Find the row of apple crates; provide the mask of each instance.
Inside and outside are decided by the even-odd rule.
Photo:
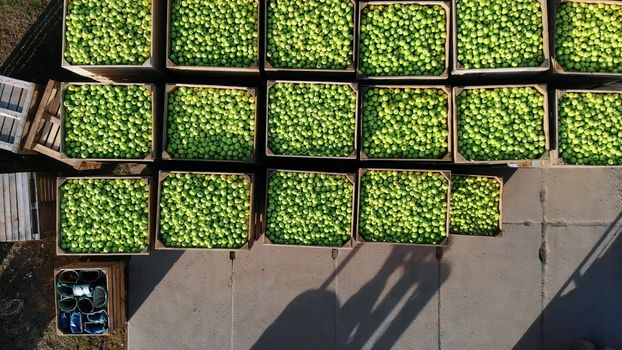
[[[266,181],[262,187],[263,193],[259,192],[256,174],[252,173],[174,171],[160,171],[156,182],[151,176],[101,176],[79,177],[58,177],[57,182],[57,196],[58,200],[56,213],[57,227],[56,251],[57,255],[83,255],[104,256],[127,255],[147,255],[154,250],[190,250],[213,251],[231,251],[251,249],[256,241],[263,245],[287,247],[306,247],[332,249],[352,248],[357,244],[369,244],[380,245],[393,244],[413,246],[449,247],[449,234],[464,234],[450,231],[451,176],[482,178],[498,182],[499,186],[498,205],[498,227],[497,231],[483,237],[502,237],[502,231],[503,215],[502,211],[504,178],[497,176],[465,174],[455,174],[450,171],[438,170],[394,169],[360,168],[357,173],[344,173],[274,169],[268,169],[266,173]],[[239,248],[214,248],[172,247],[166,245],[160,233],[160,204],[162,193],[162,184],[167,177],[187,174],[211,176],[241,176],[250,181],[250,211],[248,216],[249,224],[248,234],[246,243]],[[96,253],[74,252],[62,248],[62,225],[61,206],[63,202],[63,196],[62,185],[72,180],[89,180],[100,181],[123,180],[141,180],[148,185],[149,197],[149,223],[148,227],[149,245],[139,252],[120,252]],[[367,171],[394,172],[407,174],[418,173],[429,174],[433,173],[438,174],[447,180],[448,188],[445,193],[447,208],[445,215],[445,235],[436,243],[409,243],[368,241],[359,234],[357,225],[360,206],[361,179]],[[274,243],[266,236],[267,226],[266,215],[269,201],[267,193],[271,176],[278,172],[308,174],[320,174],[347,178],[354,188],[352,196],[352,211],[350,237],[343,246],[303,245]],[[473,233],[473,237],[480,236]],[[195,195],[200,196],[200,192]]]
[[[258,73],[263,69],[268,72],[292,72],[355,73],[358,79],[445,79],[449,76],[449,72],[454,75],[477,74],[512,74],[516,73],[527,74],[531,73],[535,74],[549,71],[562,75],[578,75],[622,79],[622,73],[609,73],[601,72],[597,73],[575,72],[564,69],[555,58],[555,50],[549,48],[550,44],[549,30],[546,0],[534,0],[540,3],[543,26],[543,46],[544,60],[538,67],[524,67],[469,69],[464,68],[457,58],[457,21],[456,16],[451,15],[455,10],[457,0],[449,1],[359,1],[351,0],[354,4],[358,4],[358,11],[354,11],[354,34],[352,65],[342,70],[310,69],[298,69],[276,68],[272,66],[265,55],[267,44],[266,24],[268,11],[264,11],[265,15],[263,32],[264,42],[260,43],[259,37],[257,46],[263,45],[264,49],[257,52],[264,52],[264,57],[257,57],[257,62],[250,67],[244,68],[190,66],[177,65],[170,60],[170,36],[171,0],[167,1],[168,6],[165,10],[162,1],[153,0],[152,5],[151,57],[141,65],[71,65],[62,56],[61,61],[62,67],[75,73],[102,82],[128,82],[139,77],[161,77],[163,68],[177,72],[187,72]],[[360,28],[357,24],[361,12],[365,7],[374,4],[407,4],[436,5],[442,6],[446,13],[446,34],[445,53],[445,71],[437,76],[366,76],[360,69],[357,58],[359,45],[358,41]],[[561,0],[594,3],[615,3],[610,0]],[[62,51],[64,55],[66,45],[65,36],[65,25],[63,25],[63,36]],[[161,34],[162,29],[159,24],[166,19],[166,35]],[[258,7],[267,5],[270,0],[256,0]],[[65,4],[64,16],[67,14],[67,5],[70,0],[64,0]],[[166,45],[161,44],[165,37]]]
[[[362,120],[364,116],[361,110],[363,95],[365,90],[372,87],[391,88],[430,88],[442,90],[447,94],[448,141],[447,154],[437,159],[372,159],[384,161],[394,160],[432,162],[452,162],[462,164],[486,164],[507,165],[515,167],[543,167],[576,166],[566,164],[558,153],[558,137],[554,137],[555,143],[551,142],[550,118],[554,124],[558,126],[558,99],[568,92],[617,93],[622,94],[622,90],[618,88],[603,88],[587,90],[555,90],[554,107],[554,112],[549,114],[549,106],[547,86],[542,84],[512,85],[498,85],[459,87],[419,85],[360,85],[356,83],[334,83],[308,82],[315,84],[340,84],[350,86],[357,96],[357,124],[353,131],[355,140],[353,152],[349,155],[344,157],[320,157],[285,155],[276,154],[268,148],[269,133],[266,127],[265,145],[257,145],[257,134],[258,126],[255,122],[255,148],[252,156],[241,162],[252,163],[256,160],[258,147],[263,147],[267,156],[276,158],[341,159],[359,159],[365,161],[370,159],[364,152],[360,146],[363,134]],[[542,129],[545,137],[545,151],[538,159],[474,160],[469,160],[459,153],[458,124],[459,114],[457,106],[458,95],[466,89],[492,89],[506,87],[533,87],[544,96]],[[131,162],[150,162],[157,159],[170,160],[190,160],[171,156],[166,150],[167,146],[167,113],[168,95],[180,86],[223,88],[229,89],[233,88],[247,90],[255,97],[257,106],[257,88],[204,85],[170,84],[165,86],[164,101],[162,105],[160,101],[160,85],[147,84],[152,92],[152,149],[149,155],[142,159],[109,159],[87,158],[73,158],[67,155],[64,142],[64,106],[60,105],[60,150],[59,154],[60,160],[67,161],[98,162],[120,161]],[[157,152],[156,140],[159,136],[156,130],[156,122],[160,117],[160,110],[164,121],[164,131],[161,136],[163,152]],[[266,123],[270,117],[268,109],[269,98],[266,96]],[[268,91],[274,83],[283,81],[268,81]],[[61,95],[69,84],[62,83]],[[256,122],[260,112],[257,108]],[[589,165],[576,165],[584,168]],[[290,83],[305,83],[300,81]]]

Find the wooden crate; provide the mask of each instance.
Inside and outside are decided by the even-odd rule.
[[[154,182],[150,176],[83,176],[81,177],[60,177],[56,178],[55,188],[56,194],[55,216],[56,238],[56,255],[61,256],[122,256],[149,255],[154,245],[153,241],[155,233],[155,220],[154,215],[156,212],[156,193],[157,189]],[[80,180],[78,179],[99,180],[113,180],[117,179],[126,180],[143,180],[148,186],[148,229],[147,227],[148,242],[147,246],[140,252],[134,253],[127,252],[95,253],[80,253],[67,251],[61,247],[61,207],[63,195],[61,188],[64,183],[69,180]]]
[[[36,174],[32,173],[13,173],[0,175],[0,193],[2,197],[0,199],[0,242],[40,240],[40,230],[39,223],[36,178]]]
[[[0,149],[8,150],[14,153],[22,152],[22,141],[23,137],[28,131],[30,124],[29,120],[31,108],[37,103],[38,92],[36,84],[10,78],[4,76],[0,76]]]
[[[154,240],[155,242],[154,250],[186,250],[209,251],[246,251],[251,249],[257,233],[257,213],[255,197],[256,195],[256,176],[252,173],[215,172],[190,172],[168,171],[160,171],[158,176],[157,187],[157,198],[156,221],[155,228],[156,232]],[[248,241],[241,248],[218,248],[196,247],[167,247],[160,237],[160,221],[161,209],[160,207],[162,191],[162,183],[170,174],[216,175],[236,175],[243,176],[251,181],[249,219]]]
[[[61,83],[50,79],[42,95],[41,100],[37,108],[24,144],[25,149],[37,152],[67,164],[79,170],[97,169],[101,168],[102,164],[97,162],[91,162],[61,158],[60,150],[61,134],[60,112],[61,100],[60,87]]]
[[[78,262],[61,267],[54,270],[54,289],[56,285],[58,275],[63,271],[68,270],[100,270],[105,274],[107,287],[108,299],[107,314],[108,312],[108,330],[101,335],[93,334],[66,334],[61,331],[58,324],[59,310],[57,303],[58,299],[56,288],[54,293],[56,316],[56,329],[58,335],[71,336],[105,336],[111,334],[109,333],[124,326],[126,322],[126,304],[127,296],[125,284],[125,261],[113,261],[111,262]]]
[[[256,230],[260,230],[261,236],[261,244],[267,246],[289,247],[302,248],[329,249],[353,249],[355,241],[356,224],[357,220],[355,212],[357,191],[356,190],[357,176],[353,173],[327,172],[313,171],[307,171],[280,169],[267,169],[265,187],[266,191],[263,200],[263,211],[260,211],[259,218],[256,222]],[[352,202],[352,212],[350,230],[350,238],[341,246],[309,245],[273,243],[267,235],[267,215],[269,202],[267,193],[269,186],[271,176],[278,172],[306,174],[313,174],[337,176],[344,176],[353,185]]]
[[[545,84],[513,84],[509,85],[493,85],[473,86],[453,87],[452,102],[452,122],[453,132],[450,134],[453,138],[452,143],[454,159],[454,163],[462,164],[477,165],[487,164],[490,165],[506,165],[512,167],[545,167],[549,165],[551,160],[551,147],[549,123],[549,102],[547,88]],[[499,160],[485,160],[479,161],[466,159],[459,151],[459,111],[458,104],[459,96],[464,90],[481,89],[512,88],[525,88],[530,87],[535,89],[544,97],[542,126],[545,139],[545,151],[537,159]]]
[[[160,90],[156,84],[148,83],[117,83],[113,84],[99,83],[67,83],[63,82],[60,86],[59,90],[60,100],[63,101],[66,92],[69,86],[100,85],[111,85],[115,87],[122,87],[137,86],[149,88],[151,95],[151,152],[145,157],[141,159],[131,158],[73,158],[66,154],[65,135],[65,125],[64,121],[66,116],[66,110],[62,102],[58,113],[60,126],[60,145],[59,152],[62,160],[84,161],[95,162],[151,162],[155,160],[156,156],[156,139],[158,134],[157,123],[159,112],[159,92]]]
[[[160,0],[151,0],[151,42],[150,46],[151,54],[149,58],[142,64],[134,64],[126,65],[122,64],[108,65],[103,64],[93,65],[86,64],[80,65],[71,64],[65,59],[64,54],[67,46],[66,37],[66,27],[67,9],[68,5],[71,0],[63,0],[63,7],[61,53],[61,67],[76,74],[92,79],[101,83],[112,83],[116,82],[121,83],[139,81],[146,81],[161,80],[165,77],[162,71],[164,67],[163,54],[164,56],[164,44],[162,40],[165,36],[163,23],[165,14],[164,2]]]
[[[356,214],[356,219],[357,223],[356,228],[356,244],[364,243],[377,246],[388,245],[413,246],[442,247],[444,248],[449,247],[449,243],[451,202],[451,171],[441,170],[413,169],[398,169],[376,168],[360,168],[358,171],[357,193]],[[361,206],[361,198],[363,177],[366,172],[371,170],[376,171],[385,171],[408,172],[412,173],[431,172],[440,174],[448,180],[448,189],[446,195],[447,211],[445,221],[446,228],[445,233],[445,238],[436,244],[426,243],[407,243],[399,242],[377,241],[368,241],[360,234]]]

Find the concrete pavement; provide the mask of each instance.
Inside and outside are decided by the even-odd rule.
[[[589,338],[599,346],[608,345],[622,350],[622,306],[620,302],[622,267],[622,170],[600,169],[520,169],[507,181],[504,196],[504,233],[502,238],[455,237],[439,261],[434,249],[362,245],[333,257],[331,250],[269,247],[257,245],[249,252],[238,253],[233,261],[226,252],[159,252],[147,257],[131,258],[130,269],[128,342],[130,349],[508,349],[567,349],[575,340]]]

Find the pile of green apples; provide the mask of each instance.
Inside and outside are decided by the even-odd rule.
[[[213,248],[236,249],[241,247],[249,240],[249,224],[251,216],[251,180],[243,175],[171,173],[161,183],[159,233],[160,238],[166,247],[199,248]]]
[[[65,152],[70,158],[123,159],[143,159],[152,152],[152,90],[146,86],[138,85],[109,85],[86,84],[82,85],[69,85],[64,92],[63,102],[65,111],[63,116],[64,130]]]
[[[69,179],[60,186],[60,247],[67,252],[76,253],[139,253],[149,246],[149,185],[140,179],[120,179]]]
[[[249,91],[238,89],[181,86],[169,94],[168,101],[167,128],[168,142],[166,150],[173,158],[188,159],[223,160],[232,160],[241,161],[250,159],[254,151],[255,122],[256,110],[256,99]]]
[[[438,244],[447,237],[447,226],[449,181],[442,173],[434,172],[383,170],[368,170],[362,175],[361,182],[359,224],[359,234],[365,241],[420,244]]]
[[[351,238],[352,232],[353,208],[354,185],[346,176],[329,174],[278,171],[270,175],[268,186],[266,236],[273,244],[326,246],[341,247]]]

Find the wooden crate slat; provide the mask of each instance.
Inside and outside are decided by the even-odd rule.
[[[11,110],[16,111],[21,113],[24,110],[23,105],[20,105],[20,100],[22,99],[22,95],[27,95],[23,93],[25,89],[17,88],[17,87],[13,89],[8,106],[8,109]]]
[[[21,111],[22,115],[17,121],[14,127],[17,131],[14,135],[14,140],[10,141],[15,144],[15,151],[19,151],[21,144],[22,139],[26,125],[27,119],[32,116],[30,109],[32,104],[36,101],[35,95],[35,90],[36,86],[32,86],[34,88],[24,91],[25,98],[28,102],[28,107]]]
[[[52,126],[49,133],[45,143],[43,144],[47,147],[52,148],[55,139],[57,134],[59,133],[60,128],[58,124],[52,123],[51,122]]]
[[[13,118],[5,117],[0,116],[1,118],[5,118],[3,120],[2,128],[0,132],[0,141],[8,143],[10,139],[12,127],[15,120]]]
[[[12,92],[14,87],[12,86],[7,85],[3,90],[1,95],[0,96],[0,108],[8,109]]]
[[[40,133],[42,129],[42,120],[49,104],[50,99],[50,95],[52,94],[54,86],[60,84],[53,80],[49,80],[44,91],[41,101],[36,111],[32,122],[32,126],[27,136],[24,146],[27,149],[33,149],[35,141],[35,138],[39,137]]]
[[[24,201],[22,188],[23,184],[22,179],[23,181],[22,173],[14,173],[15,179],[15,187],[10,190],[15,191],[16,202],[12,209],[14,209],[17,214],[17,220],[18,228],[16,233],[15,231],[15,240],[21,241],[24,240],[24,234],[25,230],[24,225],[25,220],[24,215]]]
[[[36,84],[29,82],[24,81],[11,78],[4,76],[0,76],[0,83],[2,83],[9,86],[13,86],[25,89],[34,89],[36,86]]]
[[[10,190],[10,174],[2,174],[3,188],[3,195],[4,209],[5,229],[6,241],[12,241],[12,232],[10,203],[11,199]]]
[[[5,207],[4,193],[6,189],[3,179],[4,175],[0,176],[0,242],[5,241],[7,241],[7,231],[5,225],[5,211],[4,207]]]
[[[15,190],[9,190],[10,200],[10,214],[11,230],[12,236],[11,240],[14,241],[18,240],[19,236],[18,216],[19,216],[17,204],[17,194]],[[14,189],[16,186],[16,178],[15,174],[10,174],[9,179],[9,185],[11,189]]]
[[[37,152],[45,155],[49,157],[53,158],[71,165],[70,163],[65,162],[65,160],[64,159],[60,159],[60,154],[58,151],[48,148],[41,144],[36,143],[33,149],[33,150]]]
[[[52,147],[50,148],[56,149],[60,149],[61,137],[60,127],[59,127],[54,138],[54,140],[52,143]]]
[[[46,121],[42,131],[41,132],[39,140],[36,142],[44,146],[49,136],[50,131],[52,127],[52,123],[51,123],[48,121]]]
[[[15,120],[11,129],[9,140],[9,143],[14,144],[16,139],[19,135],[18,136],[18,129],[21,130],[22,129],[18,126],[23,123],[18,120]],[[20,135],[21,133],[21,131],[19,133]]]
[[[48,110],[52,115],[59,115],[60,108],[61,104],[61,97],[59,93],[59,88],[55,88],[55,90],[53,93],[52,98],[49,103]]]
[[[30,217],[30,222],[27,228],[27,236],[29,240],[35,239],[39,239],[40,226],[39,219],[39,211],[37,191],[36,185],[38,176],[34,173],[28,173],[26,177],[27,184],[28,198],[28,210]]]
[[[24,227],[25,225],[24,240],[32,240],[33,226],[37,220],[34,219],[38,216],[33,216],[33,208],[36,208],[36,198],[33,200],[31,189],[33,190],[34,182],[31,181],[32,173],[23,173],[23,178],[22,182],[24,197],[24,210],[25,220]]]
[[[29,218],[29,213],[26,209],[27,205],[25,204],[26,200],[24,197],[24,173],[15,173],[16,182],[15,191],[17,200],[16,207],[18,225],[17,240],[22,241],[26,239],[25,234],[26,230],[25,226],[27,220],[29,225],[31,221],[26,218]]]
[[[34,95],[29,98],[27,91],[28,90],[24,90],[19,101],[18,106],[20,112],[21,112],[28,108],[28,109],[32,110],[33,109],[37,106],[36,102],[37,102],[35,98],[34,99]]]
[[[55,178],[42,177],[44,178],[37,177],[37,197],[39,203],[44,203],[51,202],[55,201]]]

